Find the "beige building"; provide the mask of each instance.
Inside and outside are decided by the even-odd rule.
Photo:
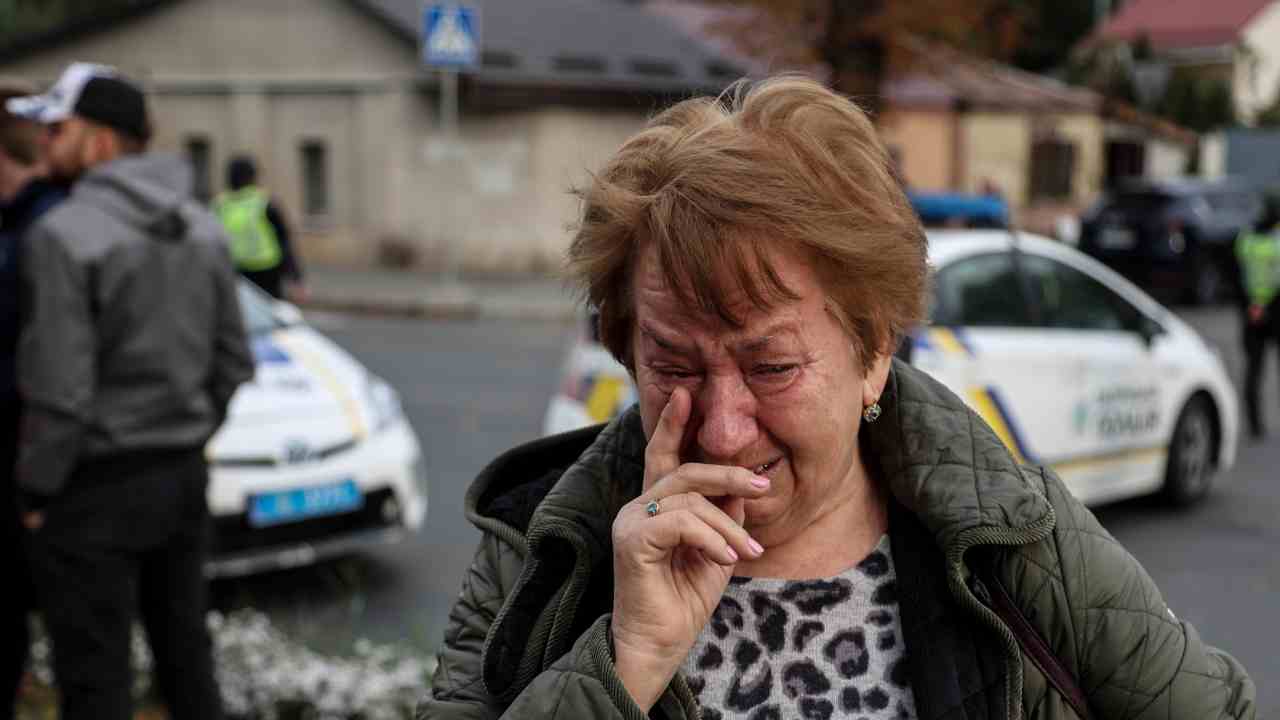
[[[309,262],[357,266],[385,262],[476,272],[518,272],[558,265],[576,205],[569,193],[657,108],[677,97],[720,90],[741,71],[644,8],[620,2],[583,3],[572,0],[469,0],[481,10],[482,66],[460,78],[460,121],[455,135],[440,126],[439,75],[419,64],[421,0],[149,0],[129,12],[27,41],[0,54],[0,72],[47,84],[72,60],[113,64],[145,85],[153,102],[157,148],[189,156],[205,197],[222,189],[224,163],[237,152],[257,156],[264,180],[297,231],[299,253]]]
[[[878,125],[909,186],[924,192],[998,192],[1009,202],[1017,224],[1048,233],[1059,215],[1074,215],[1118,179],[1131,176],[1168,177],[1183,174],[1196,140],[1196,135],[1128,107],[1107,102],[1097,93],[960,53],[948,48],[915,42],[905,49],[916,58],[886,84]]]

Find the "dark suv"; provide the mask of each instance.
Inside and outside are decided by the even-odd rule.
[[[1166,300],[1186,299],[1201,305],[1222,299],[1238,287],[1234,242],[1241,230],[1253,226],[1263,211],[1262,197],[1246,185],[1233,181],[1202,181],[1195,178],[1157,181],[1131,181],[1109,193],[1081,219],[1080,249]]]

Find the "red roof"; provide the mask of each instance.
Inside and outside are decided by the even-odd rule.
[[[1248,23],[1275,0],[1160,0],[1130,0],[1094,34],[1095,38],[1125,41],[1134,41],[1145,34],[1155,49],[1168,49],[1213,46],[1232,43],[1239,39]]]

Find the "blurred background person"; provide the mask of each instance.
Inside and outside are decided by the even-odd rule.
[[[0,564],[5,570],[7,591],[2,594],[5,647],[0,662],[0,678],[6,693],[0,717],[12,717],[13,703],[21,684],[29,648],[27,616],[33,605],[34,592],[22,543],[13,472],[16,459],[17,435],[20,406],[16,385],[15,362],[21,320],[20,255],[22,236],[35,221],[66,196],[63,190],[48,179],[48,164],[45,156],[44,129],[38,124],[3,111],[3,103],[12,97],[30,94],[34,88],[17,81],[0,79],[0,517],[5,535],[0,547]]]
[[[154,678],[173,718],[219,718],[221,713],[206,619],[207,589],[203,573],[210,532],[206,495],[208,472],[203,448],[223,421],[236,386],[252,377],[253,365],[237,297],[237,282],[219,223],[192,198],[193,181],[187,164],[175,157],[145,153],[151,132],[145,97],[136,85],[103,66],[75,63],[46,95],[9,99],[8,110],[50,126],[49,159],[57,176],[74,181],[71,196],[32,227],[25,239],[23,277],[33,290],[18,352],[18,386],[26,404],[21,424],[17,478],[38,599],[51,638],[62,720],[131,718],[130,630],[138,608],[155,658]]]
[[[1266,436],[1266,427],[1259,398],[1263,367],[1268,346],[1280,344],[1280,269],[1280,210],[1275,199],[1269,199],[1256,227],[1241,234],[1236,243],[1236,256],[1240,269],[1245,308],[1242,334],[1246,357],[1246,371],[1244,393],[1250,433],[1255,440]]]
[[[234,157],[228,164],[227,174],[228,191],[215,199],[214,208],[230,238],[232,258],[238,270],[248,279],[275,298],[286,298],[296,302],[306,302],[306,292],[300,265],[293,251],[288,227],[283,216],[267,191],[258,184],[256,164],[252,158],[242,155]]]

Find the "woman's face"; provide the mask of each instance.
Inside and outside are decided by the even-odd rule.
[[[635,271],[635,324],[632,341],[635,376],[646,437],[650,437],[674,387],[685,387],[692,397],[692,411],[686,430],[682,461],[747,467],[771,478],[767,496],[747,502],[745,527],[766,546],[782,544],[859,490],[865,476],[858,450],[857,436],[863,407],[878,399],[888,376],[889,356],[878,357],[866,373],[860,368],[851,339],[827,308],[825,293],[806,260],[775,252],[766,260],[798,300],[781,299],[767,312],[754,307],[743,295],[734,305],[734,312],[746,322],[738,329],[715,316],[687,308],[666,284],[652,249],[642,253]]]

